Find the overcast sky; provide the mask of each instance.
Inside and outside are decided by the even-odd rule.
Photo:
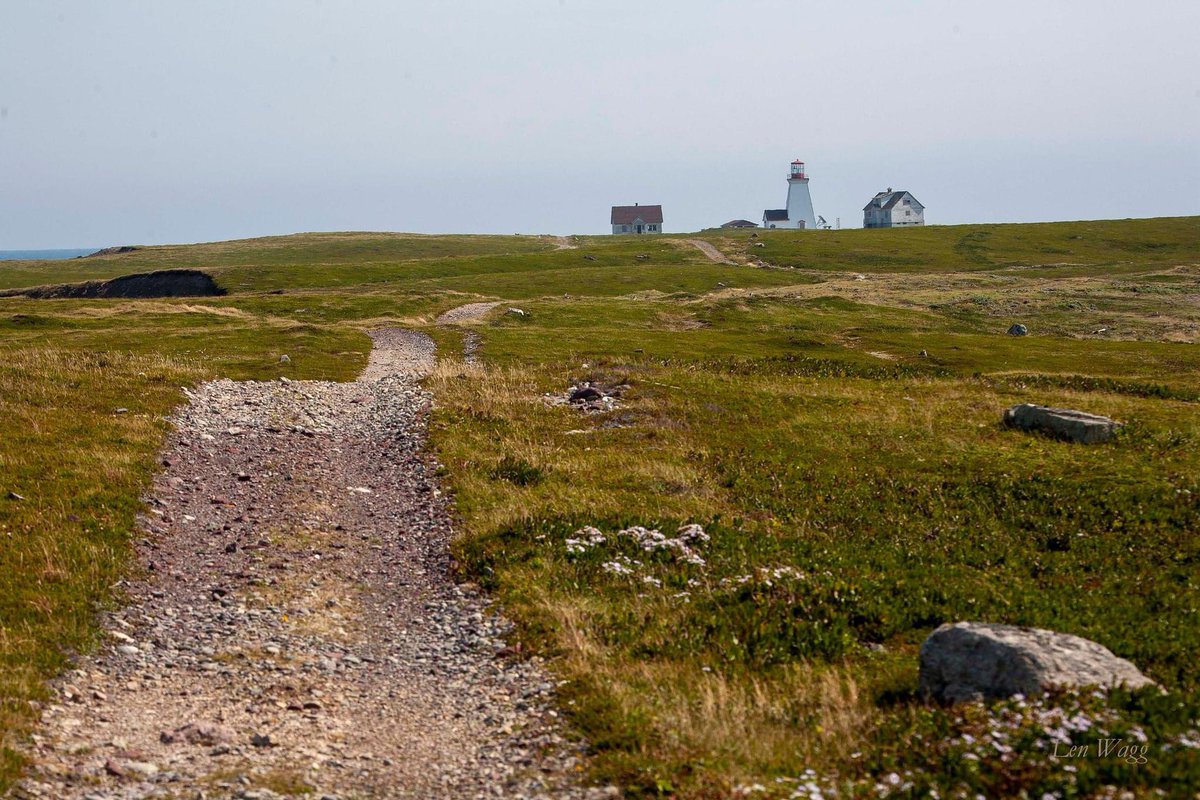
[[[861,207],[874,192],[889,187],[909,189],[927,208],[928,223],[1200,215],[1200,2],[1075,0],[815,3],[777,0],[428,0],[0,0],[0,249],[198,241],[313,230],[606,233],[611,204],[663,203],[667,231],[695,230],[785,205],[787,164],[797,156],[808,163],[815,211],[846,228],[862,225]]]

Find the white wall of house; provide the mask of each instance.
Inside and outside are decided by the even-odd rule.
[[[614,234],[635,234],[639,233],[650,234],[658,234],[662,233],[662,225],[659,223],[647,223],[639,219],[630,224],[619,225],[617,224],[612,225]],[[640,224],[641,230],[637,230]]]
[[[923,207],[910,193],[905,192],[901,200],[894,205],[891,210],[870,206],[864,210],[864,227],[903,227],[917,225],[924,225]]]
[[[904,198],[892,210],[892,226],[903,225],[924,225],[923,206],[914,199],[911,195],[906,193]]]

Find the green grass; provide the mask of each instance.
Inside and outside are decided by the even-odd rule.
[[[704,238],[726,246],[725,252],[743,252],[774,264],[809,269],[893,273],[950,272],[1020,268],[1032,277],[1093,275],[1097,266],[1120,272],[1136,272],[1153,265],[1196,264],[1200,259],[1200,225],[1195,217],[1027,224],[942,226],[893,229],[823,231],[819,236],[800,236],[784,231],[705,231]],[[752,240],[764,243],[764,248],[750,247]]]
[[[811,766],[842,781],[862,778],[845,742],[902,771],[926,769],[870,735],[911,720],[902,735],[913,743],[941,721],[915,716],[915,649],[930,630],[946,620],[979,619],[1047,627],[1093,638],[1138,664],[1197,711],[1199,632],[1191,621],[1200,602],[1196,443],[1200,430],[1193,403],[1200,356],[1188,345],[1029,339],[955,331],[954,320],[834,301],[732,307],[725,300],[691,305],[692,317],[706,324],[683,332],[661,304],[603,302],[569,315],[560,303],[531,305],[528,319],[496,318],[485,335],[487,370],[445,368],[433,385],[445,404],[438,433],[461,511],[477,533],[459,542],[461,559],[529,623],[533,642],[549,640],[572,666],[584,728],[606,744],[599,769],[651,792],[664,781],[692,796],[727,796],[733,784],[796,775]],[[572,556],[563,543],[580,527],[593,524],[610,534],[633,523],[669,530],[691,520],[704,523],[713,537],[704,570],[648,558],[631,579],[601,569],[616,556],[639,557],[627,544]],[[1130,423],[1117,444],[1088,449],[1000,428],[1000,410],[1026,400],[1089,409]],[[546,411],[535,398],[563,388],[571,378],[633,384],[611,428],[567,410]],[[849,330],[893,346],[898,336],[953,338],[955,358],[887,361],[836,343]],[[539,485],[514,492],[489,472],[496,459],[520,459],[548,476]],[[835,670],[829,696],[791,700],[797,663]],[[793,702],[828,717],[824,734],[799,723]],[[783,565],[804,574],[769,586],[755,577]],[[1058,764],[1039,766],[1032,786],[1065,778]],[[999,792],[1010,774],[1001,771],[992,783],[968,784],[987,795]],[[1066,373],[1087,364],[1091,379]],[[1188,729],[1178,719],[1164,736]],[[1170,785],[1162,773],[1145,785]],[[851,684],[861,700],[845,702]],[[726,698],[713,707],[706,691]],[[754,711],[764,696],[771,712]]]
[[[207,268],[231,294],[182,300],[0,300],[0,727],[5,731],[0,790],[19,773],[19,740],[30,729],[45,682],[94,637],[94,610],[115,600],[109,588],[129,567],[132,522],[179,386],[212,377],[349,379],[366,363],[368,327],[397,324],[429,329],[445,359],[428,383],[439,399],[432,431],[463,525],[455,550],[465,574],[496,592],[529,648],[547,655],[562,678],[564,711],[595,748],[594,775],[647,794],[727,798],[736,786],[763,783],[766,797],[790,795],[799,777],[858,796],[896,775],[909,793],[1086,796],[1111,783],[1144,794],[1200,791],[1200,758],[1181,742],[1200,717],[1198,406],[1200,399],[1200,220],[1182,219],[803,233],[701,233],[737,259],[762,258],[767,267],[715,265],[679,237],[578,237],[579,249],[557,250],[540,237],[422,237],[380,234],[325,234],[164,248],[60,264],[0,264],[0,287],[71,281],[167,267]],[[1148,737],[1147,764],[1047,759],[1036,706],[940,710],[916,698],[916,647],[935,625],[960,618],[1039,625],[1093,638],[1136,663],[1170,693],[1051,699],[1115,735]],[[1110,414],[1128,424],[1114,443],[1086,448],[1000,428],[1001,409],[1028,400]],[[437,313],[474,299],[499,299],[528,311],[522,318],[496,310],[481,325],[481,364],[455,361],[460,335],[432,325]],[[636,524],[673,531],[684,522],[704,523],[703,566],[640,552],[615,531]],[[629,384],[618,410],[593,417],[543,402],[578,380]],[[570,553],[565,541],[586,524],[604,531],[606,543]],[[991,726],[1003,732],[1015,756],[977,746]],[[1027,322],[1034,336],[1004,336],[1011,321]],[[631,576],[604,567],[628,562]]]

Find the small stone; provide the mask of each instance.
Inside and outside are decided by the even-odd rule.
[[[573,389],[568,398],[570,403],[584,403],[600,399],[604,396],[602,393],[596,389],[590,386],[583,386]]]
[[[269,734],[255,734],[251,736],[250,743],[257,748],[268,748],[276,745]]]
[[[152,778],[159,773],[159,767],[155,764],[151,762],[137,761],[129,761],[124,764],[125,771],[144,778]]]
[[[26,500],[26,497],[17,493],[13,491],[7,492],[7,498],[11,500],[18,501],[22,501]]]
[[[279,362],[281,364],[287,364],[291,362],[290,357],[286,354],[280,355]]]
[[[1010,326],[1007,331],[1007,334],[1013,336],[1024,336],[1028,334],[1028,330],[1026,326],[1019,323],[1017,323]]]
[[[189,744],[209,747],[230,742],[236,738],[234,731],[226,726],[202,721],[188,723],[170,732],[165,731],[160,734],[160,741],[165,744],[171,744],[181,742]]]

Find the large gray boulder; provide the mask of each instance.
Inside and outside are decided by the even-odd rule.
[[[1015,695],[1036,696],[1051,688],[1073,688],[1087,686],[1113,687],[1120,685],[1133,689],[1155,684],[1130,662],[1117,656],[1098,643],[1076,636],[1035,628],[973,622],[944,624],[927,637],[920,650],[920,690],[925,697],[948,703],[989,698],[1003,698]]]
[[[1034,404],[1024,403],[1008,408],[1003,415],[1003,423],[1008,426],[1029,430],[1039,430],[1069,441],[1088,444],[1106,441],[1113,437],[1122,424],[1109,418],[1074,410],[1055,408]]]
[[[1008,327],[1007,334],[1013,336],[1024,336],[1028,334],[1028,330],[1026,326],[1020,323],[1016,323]]]

